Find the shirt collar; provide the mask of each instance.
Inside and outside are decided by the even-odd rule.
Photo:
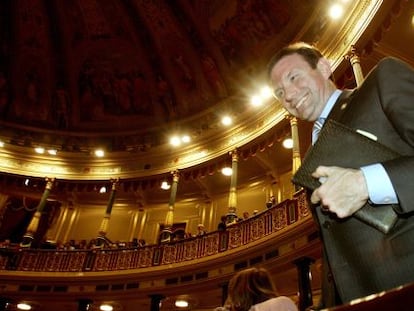
[[[327,118],[337,100],[342,93],[344,91],[337,89],[336,89],[329,98],[319,118]]]

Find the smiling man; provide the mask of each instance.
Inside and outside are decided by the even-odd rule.
[[[289,113],[298,118],[320,125],[329,118],[356,130],[368,133],[379,142],[403,155],[393,160],[372,164],[355,169],[330,166],[319,166],[311,176],[324,181],[310,196],[310,201],[315,205],[312,211],[315,218],[318,223],[324,247],[324,276],[321,307],[328,307],[348,302],[353,299],[390,289],[414,281],[414,244],[412,240],[414,236],[414,165],[414,71],[406,64],[394,58],[385,58],[371,72],[360,87],[354,90],[339,90],[331,79],[332,72],[329,61],[314,47],[305,43],[299,42],[283,48],[274,55],[269,63],[268,74],[275,96]],[[377,208],[393,208],[399,216],[397,223],[389,233],[385,234],[353,217],[354,213],[363,207],[368,202]]]

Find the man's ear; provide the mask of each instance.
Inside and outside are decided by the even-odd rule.
[[[317,68],[322,74],[326,79],[330,79],[329,78],[332,74],[331,66],[329,61],[325,58],[321,57],[318,61],[317,66]]]

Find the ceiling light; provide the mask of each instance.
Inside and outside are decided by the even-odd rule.
[[[181,141],[179,137],[175,136],[174,136],[170,138],[170,144],[174,146],[179,146],[181,143]]]
[[[99,191],[99,193],[106,193],[107,192],[107,188],[104,186],[102,186]]]
[[[21,303],[17,304],[17,309],[20,310],[31,310],[31,306],[28,304],[24,303]]]
[[[225,116],[221,119],[221,123],[226,126],[231,125],[232,123],[232,118],[229,116]]]
[[[283,140],[282,144],[284,148],[288,149],[292,149],[293,147],[293,139],[291,138],[287,138]]]
[[[113,306],[112,306],[108,304],[103,304],[100,306],[100,310],[103,311],[111,311],[113,310]]]
[[[191,140],[190,136],[185,134],[180,137],[176,136],[171,137],[170,140],[170,144],[174,146],[180,146],[182,142],[183,143],[189,143]]]
[[[29,179],[25,179],[24,185],[27,186],[29,185],[30,181]]]
[[[251,103],[252,105],[258,107],[256,106],[261,106],[263,102],[261,97],[256,95],[254,96],[252,96],[251,99]]]
[[[35,150],[35,152],[39,154],[43,154],[45,150],[43,147],[36,147]]]
[[[4,147],[4,142],[2,141],[0,141],[0,147]]]
[[[96,149],[98,150],[95,150],[95,156],[99,157],[103,157],[105,154],[104,150],[100,149]]]
[[[48,152],[48,154],[52,155],[56,155],[57,154],[57,150],[55,149],[50,149],[46,152]]]
[[[191,139],[190,140],[190,136],[186,135],[183,135],[181,139],[183,143],[189,143]]]
[[[272,96],[272,91],[270,87],[268,86],[266,86],[262,88],[260,92],[262,98],[267,99],[271,98]]]
[[[338,4],[335,4],[331,6],[329,10],[329,16],[333,19],[339,19],[343,14],[343,8],[342,6]]]
[[[175,306],[179,308],[184,308],[188,307],[189,304],[188,301],[180,299],[181,300],[176,300],[175,302]]]
[[[227,176],[231,176],[232,174],[232,168],[230,167],[223,167],[221,171],[223,175]]]
[[[161,189],[165,190],[169,190],[171,186],[170,185],[167,181],[163,181],[161,185]]]

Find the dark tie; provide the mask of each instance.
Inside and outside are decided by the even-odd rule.
[[[316,141],[318,137],[324,123],[326,119],[327,118],[318,118],[314,123],[312,131],[312,143],[313,145]]]

